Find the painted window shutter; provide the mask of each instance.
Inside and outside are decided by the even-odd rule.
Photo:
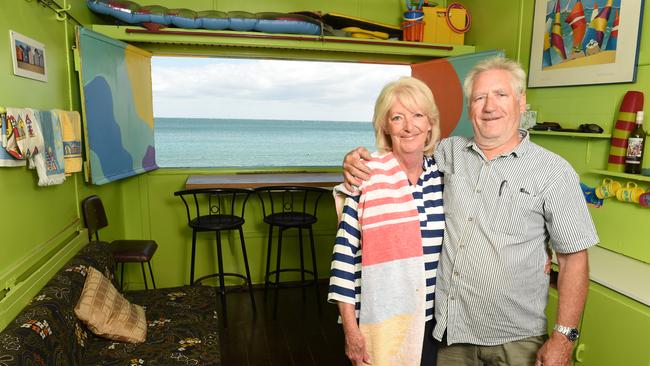
[[[100,185],[156,169],[154,137],[154,123],[152,102],[151,53],[84,28],[77,28],[77,45],[80,57],[80,78],[82,94],[82,106],[84,118],[84,132],[88,172],[86,176],[92,184]]]

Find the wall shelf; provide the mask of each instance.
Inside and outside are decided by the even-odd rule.
[[[577,168],[580,172],[583,169],[588,169],[589,166],[601,166],[601,163],[590,165],[590,161],[593,153],[591,150],[598,146],[603,146],[611,137],[611,133],[590,133],[561,131],[548,131],[528,130],[528,131],[532,139],[541,136],[546,137],[537,141],[543,144],[548,142],[564,144],[569,143],[575,145],[575,149],[584,147],[584,161],[580,162],[576,160],[571,161],[574,167],[581,166],[585,167],[581,169]],[[569,141],[565,138],[580,139],[573,141]]]
[[[623,178],[628,180],[632,180],[646,182],[650,182],[650,176],[646,176],[638,174],[632,174],[616,172],[605,170],[600,170],[594,169],[588,171],[589,173],[614,177]]]
[[[388,40],[378,40],[343,37],[318,36],[294,34],[272,34],[257,32],[216,31],[201,29],[193,29],[167,28],[155,31],[135,26],[92,25],[92,30],[112,38],[129,43],[135,43],[141,45],[162,45],[164,49],[177,49],[183,52],[183,48],[210,47],[223,47],[252,49],[298,50],[305,52],[343,53],[374,57],[380,59],[405,59],[412,58],[427,59],[463,55],[475,52],[475,47],[466,45],[446,45]]]
[[[565,137],[591,138],[598,138],[607,139],[611,138],[611,134],[599,133],[591,133],[573,132],[551,131],[545,131],[527,130],[532,135],[552,136]]]

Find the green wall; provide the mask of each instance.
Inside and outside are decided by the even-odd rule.
[[[74,22],[57,20],[56,14],[51,9],[36,2],[18,1],[0,2],[0,30],[5,36],[0,38],[0,48],[4,50],[5,57],[0,58],[0,105],[4,106],[49,109],[79,110],[78,80],[72,66],[72,42],[74,38]],[[121,183],[98,190],[93,187],[85,187],[81,173],[67,178],[64,184],[50,187],[37,187],[36,171],[21,167],[10,168],[0,168],[0,191],[4,192],[1,205],[5,219],[0,222],[0,231],[6,234],[0,242],[0,283],[4,289],[6,282],[12,282],[24,275],[25,270],[43,259],[61,243],[53,239],[63,233],[76,230],[80,225],[79,200],[86,195],[97,191],[106,196],[107,209],[116,209]],[[8,30],[12,30],[45,44],[48,82],[42,82],[13,75]],[[107,230],[107,234],[114,233],[120,235],[123,224],[120,216],[111,215],[111,220],[116,224]]]
[[[3,86],[0,90],[0,105],[13,107],[54,108],[68,109],[70,104],[66,55],[64,46],[66,39],[66,30],[63,24],[54,19],[53,13],[48,9],[22,1],[10,6],[8,2],[0,2],[0,28],[4,36],[0,38],[0,44],[4,57],[0,58],[1,81]],[[78,217],[75,202],[75,179],[68,180],[65,184],[45,189],[37,188],[35,171],[28,171],[23,167],[1,169],[0,191],[4,192],[2,206],[9,219],[2,220],[0,227],[1,232],[16,234],[3,238],[3,254],[0,258],[0,269],[12,263],[12,259],[24,252],[32,250],[35,243],[42,243]],[[8,31],[10,29],[35,39],[46,45],[48,74],[48,83],[25,78],[13,76]]]

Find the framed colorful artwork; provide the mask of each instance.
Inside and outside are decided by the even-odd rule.
[[[635,78],[642,19],[643,0],[536,0],[535,5],[528,87],[544,87],[635,82]]]
[[[10,30],[10,43],[12,51],[13,71],[15,75],[34,79],[47,82],[46,56],[45,51],[45,46],[38,42],[19,33]]]

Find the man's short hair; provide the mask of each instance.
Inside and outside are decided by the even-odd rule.
[[[466,99],[469,104],[475,79],[482,72],[490,70],[503,70],[509,72],[511,76],[511,84],[518,97],[525,93],[526,77],[526,73],[518,62],[501,56],[496,56],[479,62],[471,69],[465,78],[463,88]]]

